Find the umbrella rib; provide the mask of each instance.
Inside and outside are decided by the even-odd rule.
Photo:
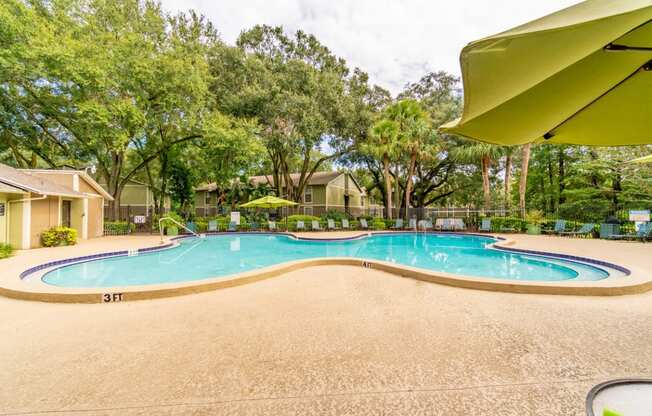
[[[597,97],[552,128],[546,133],[542,136],[546,141],[554,137],[554,131],[563,125],[567,122],[575,117],[580,113],[617,88],[640,72],[645,71],[651,70],[652,62],[651,60],[640,67],[635,71]]]
[[[636,47],[618,44],[611,43],[605,47],[605,50],[614,51],[652,51],[652,47]]]

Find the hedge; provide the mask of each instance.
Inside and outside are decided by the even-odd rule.
[[[125,235],[131,233],[135,231],[136,225],[132,223],[130,223],[123,221],[116,221],[112,222],[104,222],[104,235]]]

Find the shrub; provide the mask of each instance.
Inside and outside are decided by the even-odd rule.
[[[517,217],[490,217],[491,221],[492,231],[499,231],[507,229],[513,229],[516,231],[522,232],[526,230],[527,226],[527,221]]]
[[[13,252],[13,247],[9,244],[0,244],[0,259],[6,258],[10,256]]]
[[[338,210],[329,210],[327,211],[321,215],[321,219],[323,220],[332,219],[336,221],[341,222],[342,219],[348,219],[349,217],[346,213]]]
[[[375,219],[372,224],[372,228],[375,230],[385,230],[387,227],[386,222],[386,220],[380,219]],[[387,220],[387,221],[391,221],[392,220]]]
[[[136,225],[132,223],[130,223],[123,221],[115,221],[111,222],[104,222],[104,235],[123,235],[131,233],[135,231]]]
[[[543,212],[540,210],[531,210],[525,215],[525,219],[528,223],[536,225],[540,224],[544,221],[545,217]]]
[[[50,247],[62,245],[75,245],[77,238],[77,232],[75,229],[61,226],[59,227],[53,227],[45,231],[41,235],[41,241],[42,245],[46,247]]]

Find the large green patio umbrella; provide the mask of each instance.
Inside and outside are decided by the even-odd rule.
[[[280,198],[273,196],[267,196],[251,201],[244,204],[240,205],[241,208],[259,208],[270,209],[283,207],[294,206],[299,205],[295,202],[291,201]],[[286,231],[287,229],[287,215],[286,217]]]
[[[461,118],[441,127],[442,131],[496,144],[516,145],[539,140],[554,143],[594,145],[628,145],[652,143],[652,0],[589,0],[502,33],[472,42],[463,49],[460,57],[464,87],[464,111]]]

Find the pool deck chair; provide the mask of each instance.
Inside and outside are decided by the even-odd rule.
[[[306,230],[305,223],[304,221],[297,221],[296,226],[296,231],[304,231]]]
[[[459,218],[457,219],[452,219],[453,230],[456,231],[464,231],[466,230],[466,226],[463,220],[464,219]]]
[[[268,221],[268,227],[269,231],[277,231],[276,221]]]
[[[554,229],[552,230],[542,230],[542,232],[549,234],[560,234],[564,232],[565,231],[566,221],[564,220],[557,220],[555,223]]]
[[[312,231],[324,231],[323,227],[322,229],[319,222],[320,221],[313,220],[311,224],[311,227]]]
[[[482,219],[481,224],[478,230],[478,231],[483,232],[492,232],[491,221],[490,219]]]
[[[431,230],[433,229],[433,225],[432,221],[428,220],[421,220],[417,222],[418,230],[427,231]]]
[[[443,230],[443,220],[442,218],[438,218],[435,220],[434,229],[439,231]]]
[[[207,231],[210,232],[217,232],[218,230],[218,223],[216,220],[212,220],[208,222]]]
[[[259,224],[255,222],[251,222],[249,225],[249,230],[252,231],[258,231],[259,227]]]
[[[360,227],[361,229],[366,230],[369,228],[366,219],[362,218],[359,221]]]
[[[238,226],[237,223],[232,221],[232,222],[229,223],[228,228],[228,232],[233,232],[237,231]]]
[[[408,228],[412,230],[416,230],[417,228],[417,222],[416,218],[410,218],[408,224]]]
[[[350,230],[350,225],[348,219],[342,219],[341,224],[342,222],[342,227],[340,227],[344,230]]]
[[[399,219],[401,218],[395,220],[395,224],[390,228],[393,230],[400,230],[404,228],[403,219]]]
[[[591,223],[586,223],[582,225],[582,226],[579,230],[575,231],[564,232],[560,233],[561,235],[573,237],[586,237],[591,236],[595,228],[595,224]]]
[[[332,219],[328,219],[327,222],[327,226],[328,230],[339,230],[340,228],[336,226],[335,221]]]
[[[606,238],[610,239],[621,240],[625,239],[638,240],[644,241],[648,239],[652,238],[652,223],[647,223],[641,225],[639,229],[636,233],[629,234],[625,234],[611,235]]]
[[[447,218],[446,218],[442,220],[442,226],[441,230],[444,231],[453,231],[454,228],[453,227],[452,220]]]

